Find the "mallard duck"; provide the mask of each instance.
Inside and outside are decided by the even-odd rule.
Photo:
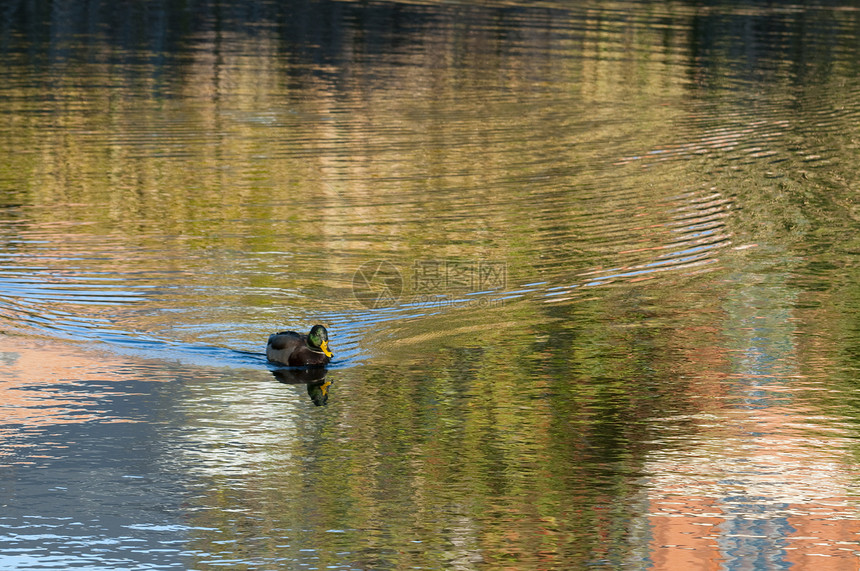
[[[321,325],[314,325],[306,336],[293,331],[284,331],[271,335],[268,340],[266,352],[267,358],[271,361],[292,367],[321,367],[327,365],[334,354],[328,348],[328,337],[326,328]]]

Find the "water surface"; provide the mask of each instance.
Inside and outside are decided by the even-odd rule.
[[[858,562],[857,260],[860,7],[841,4],[619,3],[291,3],[196,4],[183,7],[34,2],[5,7],[0,30],[0,293],[0,566],[8,568],[93,568],[564,569],[597,568],[856,569]],[[269,332],[307,328],[326,323],[337,358],[323,379],[277,372],[262,352]]]

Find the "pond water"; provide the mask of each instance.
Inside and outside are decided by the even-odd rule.
[[[34,0],[4,3],[0,29],[0,567],[118,569],[858,569],[860,535],[860,321],[860,5],[853,3],[683,2],[250,2],[120,3]],[[322,374],[279,371],[265,360],[265,339],[279,329],[307,331],[314,322],[327,325],[335,360]]]

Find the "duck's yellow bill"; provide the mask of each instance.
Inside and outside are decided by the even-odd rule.
[[[321,349],[326,356],[330,358],[333,356],[333,352],[329,351],[327,344],[327,341],[323,341],[320,346]]]

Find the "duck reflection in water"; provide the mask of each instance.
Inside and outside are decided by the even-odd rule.
[[[327,404],[329,395],[328,390],[333,382],[326,380],[327,370],[323,368],[307,368],[303,369],[279,369],[272,372],[276,379],[280,382],[286,384],[306,384],[308,393],[313,403],[317,406],[322,406]]]

